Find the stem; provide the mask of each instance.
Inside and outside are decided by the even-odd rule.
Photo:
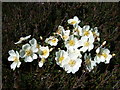
[[[14,86],[13,87],[15,88],[19,88],[19,80],[18,82],[19,78],[19,71],[17,72],[18,71],[14,71]]]

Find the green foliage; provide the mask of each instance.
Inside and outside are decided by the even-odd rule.
[[[3,80],[3,88],[24,88],[24,89],[29,87],[31,89],[37,88],[46,89],[69,89],[73,88],[82,89],[80,88],[87,89],[104,89],[108,90],[113,89],[118,89],[119,87],[120,79],[119,81],[120,73],[120,49],[119,44],[120,46],[119,38],[118,38],[120,34],[119,31],[120,22],[119,11],[119,4],[117,3],[3,3],[3,11],[2,15],[3,25],[3,33],[2,31],[3,37],[2,39],[3,49],[2,53],[3,57],[3,70],[2,74]],[[23,63],[19,69],[17,69],[14,73],[10,68],[10,62],[7,61],[8,53],[9,49],[14,49],[21,48],[21,46],[17,46],[13,44],[22,36],[25,36],[30,34],[39,41],[39,36],[43,36],[43,41],[42,42],[42,39],[40,44],[44,44],[44,40],[51,35],[57,30],[58,25],[63,25],[66,29],[68,24],[64,22],[69,19],[76,15],[82,20],[81,25],[88,24],[92,27],[93,27],[97,26],[100,31],[101,41],[102,43],[104,40],[108,41],[106,47],[108,47],[111,51],[111,53],[115,53],[117,55],[116,56],[112,58],[110,64],[105,66],[102,62],[93,72],[89,73],[80,70],[73,75],[74,74],[67,74],[63,69],[56,65],[56,63],[54,59],[55,55],[55,54],[48,56],[52,59],[48,59],[42,68],[39,68],[37,62],[29,63]],[[61,46],[61,42],[59,42],[59,43]],[[54,49],[57,50],[57,48]]]

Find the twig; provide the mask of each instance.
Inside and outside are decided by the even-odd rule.
[[[14,73],[14,86],[12,87],[17,88],[19,88],[18,81],[18,75],[16,74],[19,74],[19,70],[18,73],[16,70]]]
[[[83,76],[86,75],[87,72],[85,71],[77,81],[73,86],[73,89],[78,87],[82,85],[78,85],[77,87],[77,84],[81,81],[82,81]]]
[[[120,83],[120,80],[112,88],[115,89],[115,87],[119,88],[119,85],[118,84]],[[118,86],[118,87],[117,86]]]

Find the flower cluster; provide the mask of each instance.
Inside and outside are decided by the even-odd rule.
[[[112,56],[110,53],[109,49],[105,48],[106,41],[103,42],[101,46],[95,44],[97,41],[99,44],[100,40],[100,35],[97,27],[93,28],[92,28],[88,25],[80,26],[79,23],[81,22],[77,16],[74,16],[74,18],[67,21],[70,26],[72,26],[72,28],[71,29],[67,28],[67,30],[62,26],[59,25],[57,31],[53,34],[55,35],[50,36],[44,40],[47,45],[40,46],[35,38],[31,38],[33,39],[29,40],[29,43],[24,44],[19,52],[18,51],[10,50],[9,53],[10,56],[8,58],[9,61],[13,61],[13,63],[11,65],[11,69],[15,70],[16,67],[19,68],[21,64],[21,59],[23,59],[25,63],[26,62],[31,62],[36,59],[40,58],[41,59],[38,64],[40,68],[41,67],[42,67],[47,59],[51,53],[50,52],[52,51],[53,47],[57,47],[56,52],[52,52],[56,54],[55,58],[56,64],[60,66],[62,68],[68,73],[73,73],[73,74],[77,72],[83,63],[86,68],[89,72],[95,68],[100,62],[105,62],[103,63],[107,64],[109,63]],[[14,44],[19,44],[28,39],[32,36],[30,34],[29,36],[23,37],[21,37],[19,41]],[[61,40],[63,44],[62,45],[58,47],[59,40],[60,42]],[[64,46],[66,48],[61,48]],[[43,38],[41,37],[40,37],[41,39]]]

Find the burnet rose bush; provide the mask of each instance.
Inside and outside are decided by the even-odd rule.
[[[81,22],[77,16],[74,16],[73,19],[69,19],[67,22],[68,24],[72,26],[72,27],[70,30],[68,27],[67,31],[63,26],[58,26],[58,30],[52,35],[45,39],[45,41],[43,41],[47,44],[41,46],[35,38],[32,38],[32,39],[27,42],[29,43],[24,44],[19,52],[17,51],[11,50],[8,52],[10,56],[8,57],[8,61],[12,61],[14,62],[10,65],[11,69],[15,70],[16,67],[19,68],[23,61],[27,63],[37,59],[39,58],[41,59],[38,64],[40,68],[41,67],[45,65],[44,64],[47,60],[48,59],[50,54],[53,53],[56,55],[54,60],[56,61],[56,65],[59,65],[64,70],[68,73],[75,73],[79,70],[83,63],[85,64],[85,69],[90,72],[92,70],[101,62],[104,62],[105,64],[109,64],[110,60],[111,59],[113,55],[110,54],[110,50],[109,49],[105,47],[106,41],[105,41],[100,45],[96,45],[96,43],[100,43],[100,35],[97,27],[91,29],[89,25],[85,25],[82,27],[78,24]],[[14,44],[19,44],[26,40],[30,39],[31,37],[31,35],[25,37],[21,37],[19,41]],[[58,44],[60,41],[64,44],[58,47]],[[59,49],[55,49],[55,52],[50,52],[55,48],[53,47],[57,47]],[[62,48],[62,46],[65,46],[65,48]],[[42,39],[41,35],[40,38],[41,39]]]

